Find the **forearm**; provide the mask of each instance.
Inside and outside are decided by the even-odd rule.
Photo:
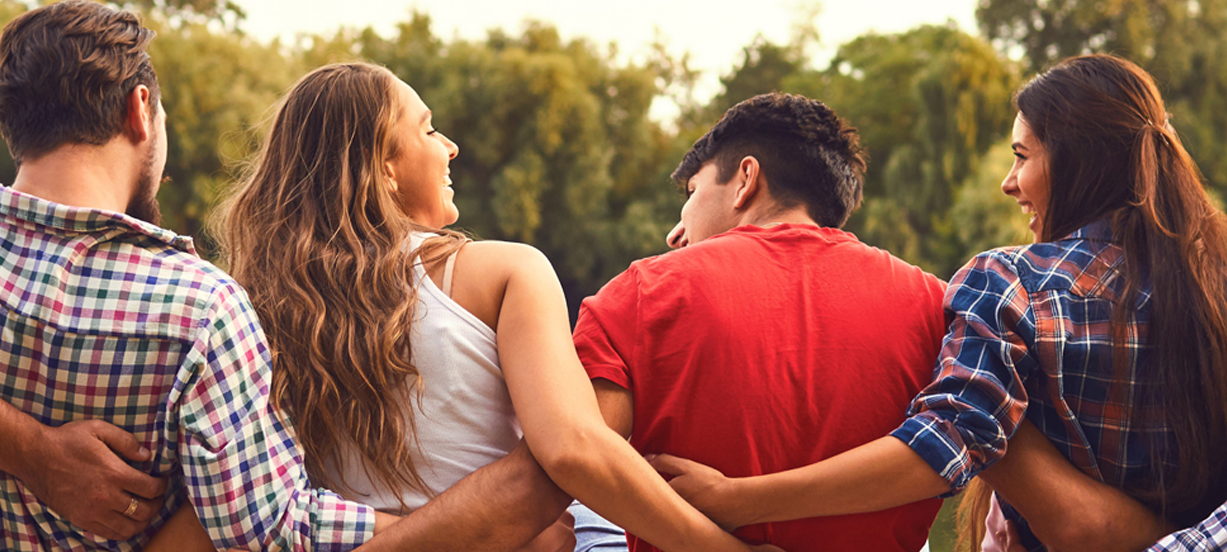
[[[570,503],[572,499],[555,485],[537,463],[522,441],[508,456],[474,472],[425,505],[382,532],[378,523],[376,537],[360,549],[364,552],[383,550],[418,550],[495,551],[514,550],[527,543],[556,521]]]
[[[559,486],[612,522],[663,550],[721,550],[744,549],[742,544],[715,524],[674,492],[659,474],[649,466],[630,444],[608,428],[599,428],[599,431],[577,431],[558,443],[566,443],[551,467],[550,474]]]
[[[498,322],[498,345],[500,362],[528,445],[554,481],[567,492],[609,520],[664,550],[742,550],[746,547],[679,497],[669,486],[625,440],[605,425],[592,387],[577,356],[571,339],[564,294],[545,256],[535,252],[515,261],[516,268],[507,283]]]
[[[1175,529],[1155,513],[1117,489],[1094,480],[1080,471],[1062,456],[1040,432],[1028,423],[1024,423],[1009,443],[1006,456],[995,465],[981,473],[980,477],[1023,516],[1036,536],[1046,544],[1059,550],[1135,551],[1144,549]]]
[[[31,453],[29,449],[30,445],[37,444],[40,440],[39,435],[43,428],[42,424],[4,400],[0,400],[0,471],[8,473],[20,479],[24,479]]]
[[[818,463],[779,473],[730,480],[730,494],[742,509],[739,516],[746,524],[877,511],[937,496],[949,490],[949,483],[930,468],[928,464],[905,444],[894,437],[884,437]]]

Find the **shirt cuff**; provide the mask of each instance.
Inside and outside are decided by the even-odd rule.
[[[322,552],[348,552],[370,540],[374,536],[375,510],[367,505],[345,500],[334,493],[324,490],[318,490],[318,501],[319,509],[314,517],[316,550]]]
[[[962,491],[974,475],[968,451],[953,425],[930,412],[921,412],[907,419],[899,428],[892,432],[891,436],[899,439],[915,451],[932,469],[949,482],[950,492],[943,494],[942,498],[952,496]]]
[[[584,367],[590,380],[601,378],[609,380],[615,384],[625,389],[630,389],[630,380],[625,367],[613,365],[586,365]]]

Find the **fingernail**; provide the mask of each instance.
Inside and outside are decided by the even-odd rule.
[[[150,452],[146,447],[141,446],[138,451],[138,455],[139,454],[143,456],[147,456],[151,453]]]
[[[655,454],[649,454],[644,456],[645,460],[649,462],[650,462],[655,459],[657,455]]]

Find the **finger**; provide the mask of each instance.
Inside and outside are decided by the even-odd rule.
[[[112,512],[104,517],[103,523],[121,536],[121,538],[115,540],[128,540],[142,531],[148,524],[138,522],[125,516],[119,512]]]
[[[161,502],[167,491],[168,479],[155,477],[123,464],[115,467],[121,488],[125,491],[142,498]]]
[[[139,523],[148,524],[161,508],[163,503],[163,497],[159,497],[154,499],[147,499],[136,497],[137,501],[137,506],[136,510],[133,514],[126,516]]]
[[[648,462],[651,466],[659,472],[671,475],[681,475],[693,471],[694,462],[680,458],[667,454],[661,454],[653,456]]]
[[[110,540],[126,540],[126,537],[125,537],[101,522],[97,522],[84,525],[81,527],[94,535]]]
[[[133,496],[123,492],[117,492],[115,498],[109,499],[107,503],[112,505],[112,510],[116,513],[138,525],[140,529],[144,528],[159,510],[162,504],[161,498],[155,499],[145,499]],[[135,503],[135,508],[129,513],[129,508]],[[113,525],[112,528],[119,529]]]
[[[577,545],[577,538],[573,532],[566,536],[562,544],[559,549],[559,552],[573,552]]]
[[[95,424],[91,424],[91,429],[97,437],[116,453],[127,459],[140,462],[148,461],[151,457],[151,453],[147,448],[143,447],[133,434],[111,424],[99,421]]]

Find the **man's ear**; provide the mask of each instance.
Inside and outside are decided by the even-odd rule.
[[[124,133],[135,143],[140,143],[151,139],[154,135],[153,122],[155,115],[156,106],[151,105],[152,92],[144,85],[138,85],[125,97],[125,108]]]
[[[760,180],[760,166],[758,160],[752,156],[746,156],[740,161],[737,172],[729,185],[735,185],[734,196],[734,208],[744,210],[759,192],[763,184]]]

